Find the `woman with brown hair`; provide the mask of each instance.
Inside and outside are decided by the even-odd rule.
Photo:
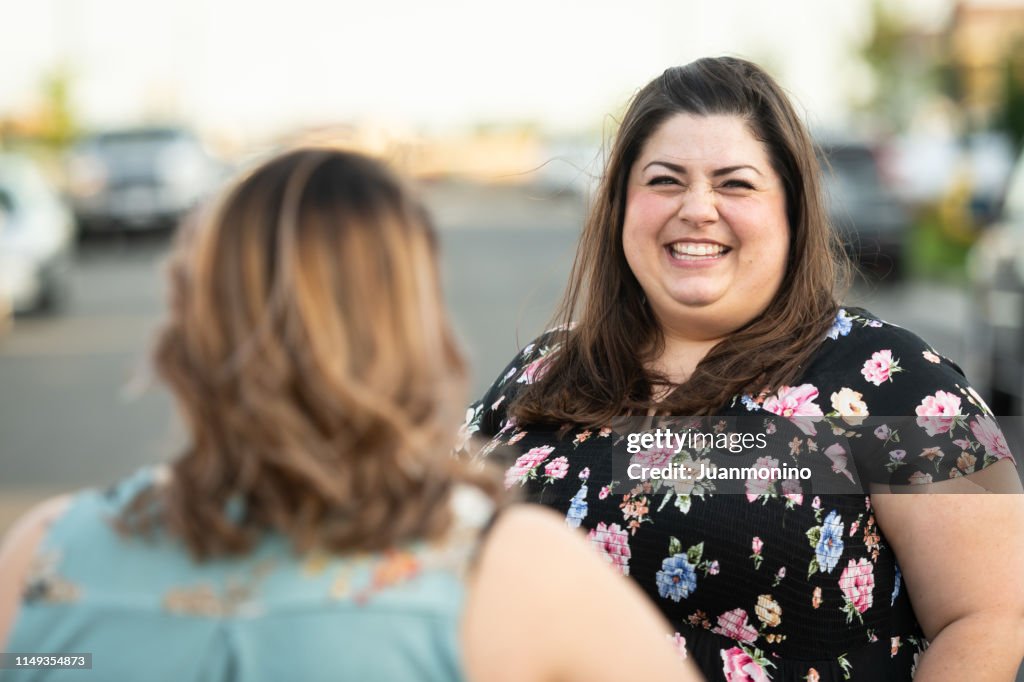
[[[97,679],[388,680],[618,680],[638,672],[649,679],[694,679],[664,637],[655,610],[602,565],[547,512],[511,507],[489,528],[499,501],[496,483],[450,458],[451,439],[461,411],[465,365],[446,318],[438,279],[436,236],[422,207],[382,165],[358,154],[306,148],[269,160],[233,185],[183,237],[171,263],[170,314],[155,349],[156,367],[176,397],[188,429],[188,447],[164,470],[146,470],[105,492],[86,492],[44,504],[14,528],[0,553],[0,642],[21,655],[0,676],[12,680],[60,677],[58,670],[28,670],[35,665],[83,666],[88,652]],[[588,652],[610,640],[627,642],[623,653],[595,659]],[[90,673],[72,669],[64,676],[84,681]],[[568,585],[550,579],[563,570],[572,579]]]
[[[888,492],[1022,491],[1011,454],[990,412],[956,367],[912,333],[840,303],[847,266],[826,214],[814,144],[783,90],[758,66],[737,58],[715,58],[669,69],[638,91],[623,119],[583,232],[556,328],[528,345],[470,411],[464,431],[477,437],[476,458],[508,445],[519,455],[506,470],[505,484],[564,513],[568,526],[583,527],[606,560],[635,581],[661,609],[704,673],[711,679],[752,680],[941,679],[1011,679],[1024,652],[1024,496],[1011,495],[895,495]],[[716,462],[742,483],[717,475],[714,446],[655,440],[629,417],[705,416],[715,438],[742,421],[769,441],[789,427],[786,440],[762,452],[754,448]],[[787,469],[819,475],[767,478]],[[623,467],[620,446],[633,457]]]

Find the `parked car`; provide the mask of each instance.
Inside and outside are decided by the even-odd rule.
[[[67,294],[74,237],[74,220],[70,212],[34,162],[20,155],[0,154],[0,302],[0,308],[17,313],[38,310],[52,310],[60,306]]]
[[[182,127],[136,127],[88,135],[73,148],[68,164],[68,187],[74,213],[83,231],[152,229],[172,226],[211,190],[223,173],[223,167],[208,154],[195,134]]]
[[[1024,408],[1024,153],[1015,164],[1004,200],[1000,219],[983,233],[969,255],[968,268],[971,301],[969,307],[972,317],[967,329],[968,373],[982,388],[990,405],[997,415],[1021,415]]]
[[[903,272],[910,223],[907,210],[883,181],[875,151],[870,145],[859,142],[820,142],[821,155],[830,219],[839,231],[849,254],[866,270],[891,279],[899,277]]]

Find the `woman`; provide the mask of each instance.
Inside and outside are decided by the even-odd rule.
[[[649,679],[695,679],[666,640],[657,613],[546,513],[516,507],[500,515],[485,538],[495,507],[494,483],[450,460],[451,437],[461,408],[465,365],[449,327],[438,282],[435,235],[420,204],[379,164],[357,154],[308,148],[270,160],[239,181],[184,239],[171,264],[171,315],[156,347],[156,366],[176,396],[190,434],[189,445],[164,473],[145,471],[104,493],[88,492],[42,505],[13,529],[0,556],[0,641],[9,653],[91,654],[95,679],[394,680],[619,680],[639,671]],[[93,679],[85,671],[0,670],[2,679]],[[570,586],[549,579],[562,570],[573,578]],[[588,599],[593,591],[605,595],[601,605]],[[591,656],[596,645],[608,655]]]
[[[842,258],[823,205],[819,170],[809,135],[781,88],[758,66],[736,58],[717,58],[670,69],[640,90],[625,114],[582,236],[557,327],[524,348],[467,416],[466,433],[485,438],[477,457],[509,444],[520,456],[508,467],[504,482],[564,514],[570,526],[583,527],[606,560],[639,584],[685,639],[690,655],[711,679],[748,680],[933,679],[1011,679],[1024,652],[1023,508],[1021,495],[883,495],[912,483],[915,491],[1021,490],[1012,459],[993,418],[958,370],[917,337],[862,310],[841,307]],[[751,464],[757,470],[787,465],[827,471],[809,481],[745,481],[738,494],[720,494],[730,483],[705,480],[670,485],[653,477],[623,482],[614,447],[640,442],[612,421],[624,415],[698,415],[758,419],[767,434],[784,423],[798,430],[784,448]],[[708,451],[648,446],[635,456],[659,466],[692,464]]]

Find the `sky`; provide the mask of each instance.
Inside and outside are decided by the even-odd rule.
[[[841,124],[850,97],[871,87],[866,70],[852,55],[868,33],[870,0],[673,0],[560,0],[473,1],[463,0],[352,2],[345,0],[290,0],[285,3],[260,3],[247,0],[0,0],[1,16],[17,19],[0,24],[0,116],[32,108],[44,74],[63,64],[71,71],[75,109],[88,125],[114,125],[170,112],[206,128],[256,133],[297,126],[371,122],[399,128],[445,130],[482,124],[533,123],[555,132],[600,128],[639,87],[666,68],[701,56],[731,54],[760,61],[784,83],[813,124]],[[952,0],[889,0],[921,24],[939,26],[948,15]]]

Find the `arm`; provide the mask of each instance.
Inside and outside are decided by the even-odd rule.
[[[1024,654],[1024,502],[1023,494],[950,494],[947,490],[964,482],[950,481],[926,486],[932,494],[880,494],[871,496],[878,522],[894,550],[906,580],[906,586],[920,624],[931,643],[919,662],[915,679],[922,681],[956,679],[1012,681]],[[1008,460],[987,468],[988,473],[1003,467],[1016,476]]]
[[[24,583],[37,549],[49,526],[65,509],[70,499],[67,495],[49,500],[35,507],[18,520],[9,531],[0,549],[0,651],[8,640],[19,608]]]
[[[583,538],[567,529],[557,516],[541,509],[524,507],[511,509],[500,519],[487,541],[469,591],[463,633],[466,669],[470,679],[498,681],[542,680],[619,682],[625,679],[645,679],[689,681],[703,679],[692,664],[681,660],[668,640],[669,626],[634,584],[603,565]]]

